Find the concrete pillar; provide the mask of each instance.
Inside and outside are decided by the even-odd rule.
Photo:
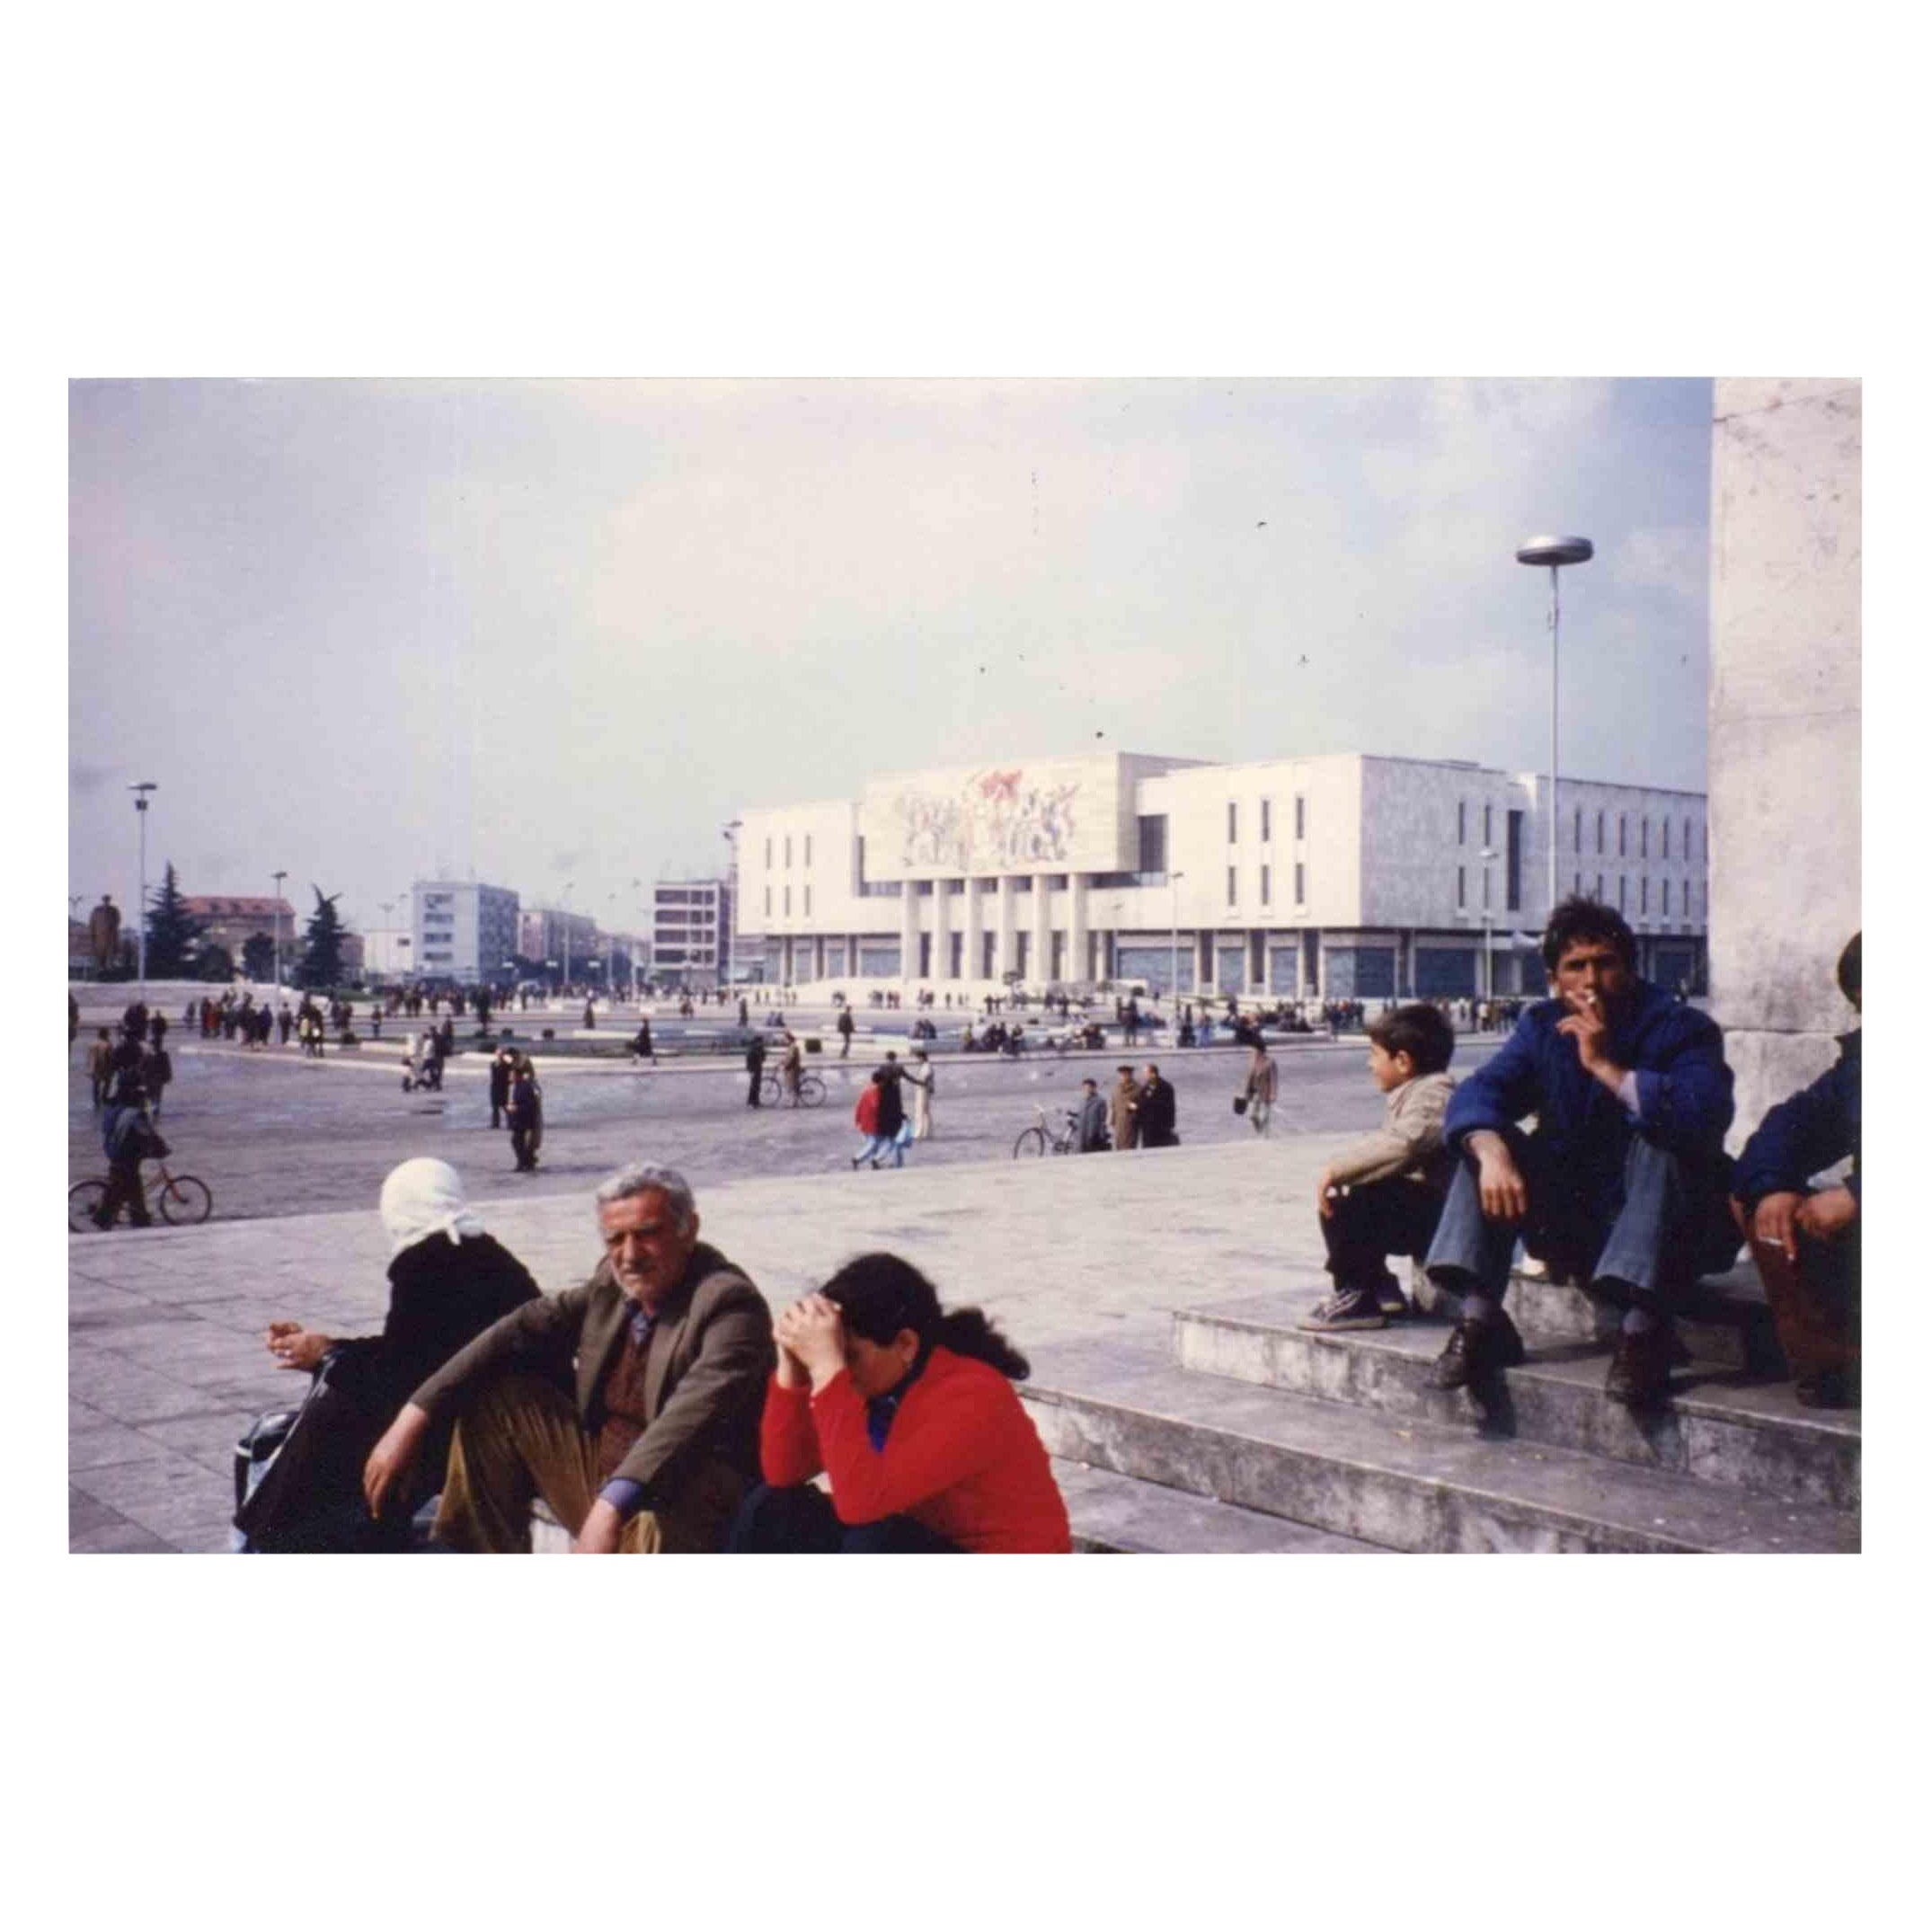
[[[1001,978],[1016,967],[1015,880],[1012,874],[1003,874],[998,878],[997,905],[997,944],[995,963],[995,978]]]
[[[1083,981],[1097,976],[1089,971],[1088,953],[1088,879],[1086,875],[1070,873],[1068,900],[1068,934],[1066,973],[1070,981]]]
[[[1051,908],[1052,898],[1046,875],[1038,875],[1034,879],[1031,978],[1043,985],[1052,975],[1051,936],[1052,928]]]
[[[942,878],[934,882],[932,960],[932,979],[937,980],[950,978],[951,897],[951,882]]]
[[[918,940],[920,930],[920,900],[916,881],[908,880],[904,882],[901,900],[900,934],[901,979],[915,979],[919,976]]]
[[[966,883],[962,957],[962,979],[970,981],[979,979],[983,926],[983,890],[979,877],[969,877]]]
[[[1713,1013],[1725,1029],[1738,1111],[1729,1143],[1735,1150],[1773,1103],[1832,1064],[1835,1035],[1857,1023],[1834,985],[1836,958],[1861,922],[1861,388],[1855,380],[1824,378],[1718,379],[1714,389],[1709,756],[1709,935]]]

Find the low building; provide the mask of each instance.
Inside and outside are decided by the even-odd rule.
[[[422,881],[412,885],[411,947],[414,977],[424,981],[451,980],[465,985],[506,983],[514,978],[513,958],[518,939],[519,899],[514,891],[471,882]]]
[[[652,889],[653,927],[651,944],[651,973],[658,981],[695,989],[713,988],[730,980],[731,965],[732,902],[730,883],[721,878],[659,882]]]
[[[182,897],[182,912],[201,926],[200,946],[219,945],[227,953],[238,971],[243,968],[244,950],[250,939],[259,935],[272,945],[279,935],[285,974],[296,962],[303,944],[293,907],[285,899],[270,896],[201,895]]]
[[[592,976],[587,972],[587,962],[599,956],[599,934],[593,917],[556,908],[533,908],[519,916],[516,952],[527,960],[554,964],[558,974],[568,980],[580,982]]]
[[[1196,995],[1309,999],[1541,994],[1545,982],[1535,944],[1548,915],[1547,841],[1556,838],[1557,893],[1587,892],[1622,910],[1639,937],[1640,970],[1666,985],[1703,985],[1708,902],[1706,818],[1703,793],[1564,778],[1552,815],[1547,775],[1503,772],[1474,764],[1344,753],[1233,766],[1119,753],[879,776],[857,798],[744,811],[739,847],[740,953],[761,958],[764,979],[794,985],[926,987],[978,997],[1006,986],[1124,982]]]

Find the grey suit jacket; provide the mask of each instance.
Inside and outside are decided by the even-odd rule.
[[[661,1308],[649,1342],[645,1367],[646,1428],[614,1474],[644,1485],[646,1505],[674,1502],[684,1484],[704,1466],[722,1462],[752,1483],[758,1476],[758,1436],[767,1383],[776,1361],[770,1310],[750,1281],[716,1250],[701,1242],[694,1250],[683,1279]],[[600,1392],[632,1310],[606,1259],[584,1285],[527,1303],[487,1329],[416,1389],[411,1399],[432,1416],[459,1408],[466,1394],[484,1380],[507,1372],[538,1373],[573,1391],[580,1422],[593,1433],[606,1418]]]

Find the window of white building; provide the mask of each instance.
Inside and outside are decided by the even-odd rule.
[[[1260,876],[1260,901],[1264,908],[1271,904],[1271,867],[1265,864],[1261,866]]]
[[[1260,801],[1260,834],[1262,841],[1265,844],[1272,839],[1272,800],[1264,798]]]
[[[1229,802],[1227,808],[1227,842],[1232,845],[1237,841],[1237,805],[1233,802]]]
[[[1236,902],[1237,895],[1237,868],[1229,865],[1227,869],[1227,904],[1232,908]]]

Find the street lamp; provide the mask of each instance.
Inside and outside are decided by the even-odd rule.
[[[561,897],[562,913],[560,922],[563,933],[563,968],[560,990],[567,992],[569,979],[571,935],[569,923],[568,898],[575,882],[565,882]]]
[[[280,997],[281,978],[281,966],[279,939],[279,908],[283,897],[283,882],[288,875],[285,869],[271,873],[276,888],[276,899],[272,912],[274,933],[274,975],[278,1001]]]
[[[1520,564],[1548,567],[1550,574],[1550,626],[1552,640],[1551,775],[1547,864],[1548,913],[1553,913],[1556,903],[1556,850],[1559,823],[1558,796],[1558,673],[1560,607],[1557,573],[1561,567],[1591,560],[1594,547],[1588,537],[1544,536],[1528,538],[1514,553]]]
[[[147,795],[159,788],[155,782],[139,782],[129,784],[128,788],[136,793],[135,802],[137,814],[139,861],[138,935],[138,973],[141,1000],[145,1003],[146,993],[146,825],[149,802]]]
[[[1482,918],[1484,933],[1484,996],[1485,1002],[1493,1000],[1493,957],[1491,931],[1493,916],[1491,905],[1489,864],[1499,856],[1493,849],[1484,847],[1479,854],[1484,864]]]
[[[1178,1028],[1179,1019],[1178,947],[1178,883],[1186,875],[1181,871],[1170,872],[1171,902],[1171,951],[1170,962],[1171,993],[1174,1027]]]

